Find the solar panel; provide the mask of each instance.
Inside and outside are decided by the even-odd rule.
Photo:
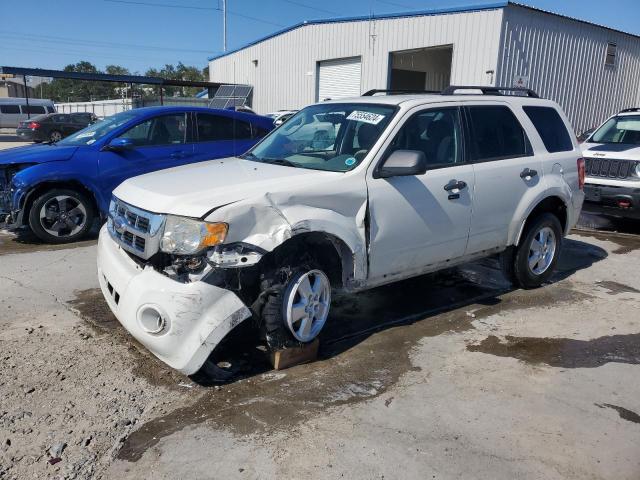
[[[247,105],[252,92],[253,87],[249,85],[221,85],[218,89],[215,94],[214,98],[210,101],[209,106],[213,108],[222,108],[222,109]]]

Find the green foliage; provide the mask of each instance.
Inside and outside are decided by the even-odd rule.
[[[128,84],[109,82],[94,82],[64,79],[54,79],[49,83],[45,83],[35,90],[39,95],[42,91],[42,98],[47,98],[59,102],[78,102],[131,97],[132,93]],[[201,70],[196,67],[183,65],[181,61],[176,65],[167,64],[160,69],[150,69],[145,72],[145,76],[153,76],[176,80],[201,81],[208,81],[208,68]],[[104,73],[115,75],[129,75],[132,73],[127,69],[117,65],[107,65],[104,71],[97,70],[96,66],[86,61],[81,61],[75,64],[66,65],[63,70],[69,72]],[[164,87],[164,96],[175,96],[188,97],[193,96],[202,89],[197,88],[183,87]],[[158,87],[139,85],[133,85],[133,97],[147,97],[160,95]]]

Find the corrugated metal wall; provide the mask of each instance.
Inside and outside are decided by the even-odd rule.
[[[390,52],[407,49],[447,45],[453,45],[451,83],[489,84],[490,78],[485,71],[496,70],[503,9],[399,18],[306,25],[210,62],[210,79],[214,82],[250,84],[254,86],[254,107],[260,114],[279,109],[300,108],[315,101],[317,81],[317,62],[322,60],[362,56],[362,79],[361,92],[374,88],[387,88]]]
[[[515,75],[529,75],[529,86],[541,95],[557,102],[562,106],[577,132],[581,131],[598,124],[612,114],[625,107],[640,105],[640,39],[600,27],[510,4],[505,10],[497,79],[500,85],[513,85]],[[617,46],[617,63],[615,67],[605,66],[605,54],[608,42],[615,42]]]

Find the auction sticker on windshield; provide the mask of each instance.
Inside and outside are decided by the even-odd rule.
[[[356,110],[351,113],[346,119],[351,120],[358,121],[370,124],[376,125],[382,121],[386,117],[383,115],[371,112],[361,111]]]

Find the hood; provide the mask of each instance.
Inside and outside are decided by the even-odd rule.
[[[620,144],[609,144],[585,143],[581,145],[583,156],[590,158],[606,158],[622,160],[640,160],[640,145]]]
[[[213,209],[251,197],[284,190],[300,189],[306,184],[343,177],[343,173],[314,170],[262,163],[236,158],[225,158],[168,169],[155,172],[126,180],[112,192],[120,200],[147,211],[199,218],[204,216]]]
[[[79,147],[75,146],[64,146],[43,144],[33,145],[18,147],[0,151],[0,165],[23,164],[27,163],[32,164],[37,164],[58,161],[64,161],[70,159]]]

